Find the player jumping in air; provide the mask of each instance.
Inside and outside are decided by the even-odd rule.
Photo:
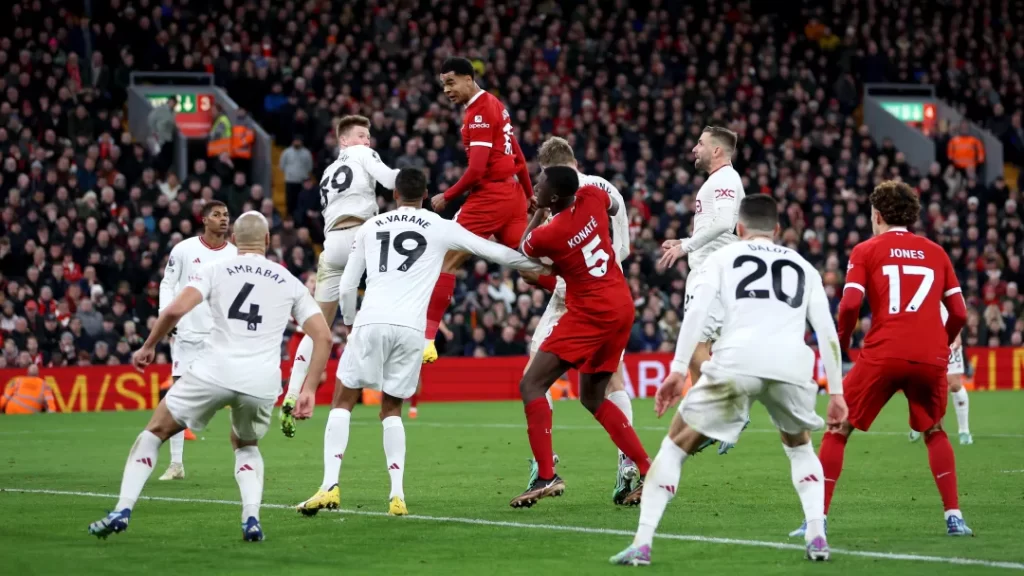
[[[541,276],[534,280],[553,294],[534,332],[530,349],[530,361],[536,355],[545,340],[566,312],[565,283],[563,279],[550,276]],[[538,162],[543,170],[551,166],[563,166],[578,169],[572,148],[564,138],[552,137],[543,143],[538,153]],[[625,209],[620,209],[611,219],[610,230],[616,263],[621,267],[622,261],[629,256],[630,248],[629,241],[628,218]],[[615,487],[612,494],[615,504],[621,504],[623,499],[633,488],[633,483],[639,473],[637,466],[619,450]],[[620,362],[619,367],[610,379],[605,397],[617,406],[632,425],[632,408],[629,396],[625,389],[623,377],[624,365]],[[579,187],[596,186],[609,194],[619,206],[625,206],[622,196],[613,185],[601,177],[579,174]],[[536,460],[530,459],[531,469],[527,487],[531,486],[538,476],[539,469]],[[547,395],[549,405],[553,406],[549,389]],[[529,362],[523,373],[529,369]]]
[[[605,191],[595,186],[580,187],[577,169],[567,166],[552,166],[543,171],[538,182],[537,209],[522,241],[522,253],[533,259],[550,258],[554,273],[564,280],[566,287],[566,312],[555,325],[534,357],[520,384],[520,391],[525,408],[530,446],[539,469],[537,477],[528,489],[509,503],[513,508],[530,507],[542,498],[561,495],[566,486],[554,470],[552,439],[552,411],[544,394],[562,374],[574,367],[580,372],[580,400],[607,431],[615,444],[638,468],[640,474],[635,487],[623,500],[640,493],[649,464],[648,456],[627,417],[613,402],[605,400],[609,382],[617,370],[631,331],[635,314],[632,296],[621,270],[612,260],[615,256],[609,232],[609,218],[624,208]],[[546,225],[548,210],[555,215]]]
[[[337,314],[339,297],[339,283],[348,262],[354,239],[364,222],[377,214],[378,210],[375,188],[378,183],[388,189],[393,189],[398,171],[390,168],[382,162],[377,153],[370,146],[370,120],[362,116],[346,116],[337,121],[336,132],[339,149],[339,156],[324,172],[320,185],[320,195],[325,225],[324,248],[319,259],[314,297],[329,324],[333,324]],[[297,348],[285,397],[281,410],[281,428],[285,436],[294,437],[295,423],[291,413],[306,375],[312,344],[310,337],[304,337]]]
[[[663,243],[664,253],[658,264],[665,268],[672,267],[679,258],[689,254],[689,274],[686,280],[686,293],[684,303],[684,316],[689,311],[692,298],[692,286],[699,281],[699,272],[704,259],[717,250],[737,240],[736,227],[739,204],[745,195],[742,181],[731,160],[737,146],[737,134],[727,129],[715,126],[707,126],[692,151],[695,157],[695,169],[708,172],[708,177],[697,193],[693,221],[693,236],[684,240],[668,240]],[[700,366],[710,358],[711,346],[717,338],[722,326],[722,309],[719,303],[710,301],[706,325],[698,327],[702,332],[700,341],[691,359],[689,370],[691,382],[697,382],[701,374]],[[733,443],[721,443],[718,452],[723,455],[732,447]],[[708,446],[715,441],[709,439]]]
[[[951,346],[946,375],[950,393],[953,399],[955,412],[958,424],[959,440],[960,445],[973,445],[973,439],[969,429],[969,398],[963,383],[963,376],[965,372],[964,357],[961,338],[959,333]],[[910,430],[909,439],[912,443],[920,440],[922,436],[920,432]],[[948,319],[948,312],[943,304],[941,308],[942,317],[944,324]]]
[[[794,250],[773,244],[779,229],[777,204],[771,196],[759,195],[745,198],[740,205],[738,229],[742,241],[720,249],[706,259],[690,292],[692,312],[685,316],[670,373],[656,395],[656,410],[659,417],[682,396],[686,371],[713,301],[722,303],[723,326],[712,357],[703,367],[703,374],[685,397],[652,464],[642,496],[639,526],[633,544],[609,560],[616,565],[649,565],[653,536],[668,503],[678,491],[682,465],[708,438],[734,443],[744,426],[753,400],[763,404],[780,432],[784,450],[791,463],[791,478],[807,518],[806,557],[812,560],[827,560],[830,552],[824,534],[824,477],[821,464],[814,453],[809,432],[825,424],[815,412],[817,386],[811,380],[815,356],[804,340],[808,320],[817,335],[831,395],[828,411],[829,428],[837,427],[847,415],[842,393],[839,341],[822,280],[815,268]]]
[[[907,184],[890,180],[877,186],[870,196],[873,238],[857,245],[850,255],[845,287],[839,309],[839,336],[843,350],[848,347],[865,296],[871,308],[872,325],[863,342],[861,353],[844,383],[849,409],[848,421],[824,435],[819,454],[826,475],[825,510],[827,514],[835,487],[842,471],[844,454],[848,438],[854,429],[867,431],[878,414],[895,393],[902,391],[908,402],[911,429],[924,434],[929,464],[944,507],[948,536],[973,536],[958,507],[957,480],[954,452],[941,424],[947,407],[947,367],[950,348],[966,321],[966,307],[950,258],[938,244],[907,231],[919,219],[920,207],[918,196]],[[949,312],[944,326],[940,308],[943,303]],[[790,534],[801,535],[804,526]]]
[[[542,272],[543,268],[515,251],[480,238],[459,225],[421,207],[427,191],[427,179],[423,172],[415,168],[405,168],[395,178],[396,210],[370,219],[356,235],[349,262],[340,283],[344,324],[354,326],[347,347],[338,365],[334,399],[325,430],[324,451],[324,478],[320,488],[313,497],[297,506],[299,512],[310,516],[325,508],[335,508],[341,503],[338,482],[344,453],[348,444],[351,413],[365,388],[382,391],[380,415],[387,468],[391,479],[388,514],[408,515],[403,485],[406,444],[401,412],[403,402],[415,393],[420,374],[424,345],[423,332],[429,299],[448,251],[459,250],[519,270]],[[307,379],[295,410],[296,418],[307,418],[312,415],[318,379]],[[355,311],[359,284],[364,271],[367,275],[365,295],[358,316]]]
[[[257,443],[267,433],[281,381],[280,358],[281,338],[292,317],[314,341],[307,379],[317,381],[306,385],[315,387],[330,355],[331,331],[306,287],[283,267],[264,258],[270,239],[266,218],[258,212],[248,212],[237,218],[232,239],[239,254],[207,265],[193,273],[189,283],[160,314],[145,344],[133,355],[133,363],[140,371],[154,361],[156,344],[187,314],[205,301],[209,304],[213,320],[211,331],[198,356],[157,407],[146,429],[139,435],[129,453],[115,510],[89,526],[89,533],[102,538],[127,530],[134,506],[156,464],[161,444],[187,427],[201,431],[221,408],[230,406],[231,442],[235,455],[234,474],[240,490],[242,506],[242,534],[245,541],[262,541],[264,536],[259,519],[264,480],[264,462]]]
[[[188,284],[197,271],[211,262],[235,256],[238,249],[227,240],[230,218],[226,205],[219,201],[210,201],[203,206],[202,213],[204,228],[203,234],[181,241],[172,248],[160,285],[159,296],[159,308],[162,312]],[[209,304],[202,302],[178,322],[173,338],[171,350],[172,370],[172,386],[185,372],[199,354],[213,327],[213,319]],[[180,480],[185,478],[183,463],[184,440],[191,431],[187,429],[169,438],[170,464],[159,480]],[[161,388],[161,400],[169,389]]]
[[[448,203],[469,194],[454,220],[467,230],[485,239],[493,237],[501,244],[516,250],[526,228],[528,202],[533,195],[528,166],[513,131],[509,113],[497,97],[481,89],[475,81],[473,65],[468,59],[452,57],[445,60],[441,67],[440,78],[444,93],[453,104],[465,106],[461,135],[468,159],[467,169],[457,183],[444,192],[430,198],[434,212],[442,212]],[[463,252],[453,252],[446,256],[441,273],[427,309],[426,340],[423,361],[428,364],[437,360],[434,338],[455,289],[455,273],[470,256]]]

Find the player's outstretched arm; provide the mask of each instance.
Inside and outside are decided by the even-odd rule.
[[[527,161],[515,135],[511,135],[511,143],[516,159],[516,163],[519,167],[517,174],[517,178],[524,191],[527,200],[533,198],[534,194]]]
[[[355,238],[348,262],[340,280],[339,292],[340,304],[344,326],[352,326],[356,312],[358,296],[358,287],[366,268],[365,249],[365,234],[368,227],[362,227]]]
[[[388,189],[393,190],[395,186],[395,180],[399,170],[390,168],[382,161],[377,153],[369,148],[367,154],[362,159],[362,163],[364,168],[376,182]]]
[[[460,197],[473,188],[485,175],[491,147],[490,141],[485,144],[475,145],[478,143],[471,142],[468,153],[468,164],[467,168],[460,179],[442,194],[445,202],[450,202]]]
[[[815,273],[817,280],[811,287],[811,292],[807,312],[808,320],[815,333],[829,388],[830,395],[842,397],[843,391],[842,383],[841,352],[839,338],[830,311],[828,299],[819,275]]]
[[[448,250],[467,252],[495,263],[522,271],[539,272],[547,272],[546,268],[541,264],[532,260],[521,253],[496,243],[485,240],[469,232],[456,222],[441,220],[446,228],[444,238],[448,245]]]
[[[161,311],[155,324],[149,336],[141,348],[133,354],[132,363],[137,369],[142,370],[153,361],[157,344],[173,329],[183,316],[196,307],[205,298],[202,288],[192,285],[204,282],[202,278],[210,276],[200,273],[198,278],[183,289],[166,308]]]

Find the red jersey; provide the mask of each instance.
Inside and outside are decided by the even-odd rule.
[[[871,327],[863,343],[862,355],[871,358],[893,358],[939,366],[947,366],[949,354],[949,341],[940,305],[945,298],[959,294],[961,290],[950,259],[941,247],[924,237],[913,234],[902,228],[894,228],[857,245],[851,252],[843,298],[853,289],[867,296],[871,311]],[[847,344],[854,322],[844,322],[841,304],[840,319],[840,341]]]
[[[569,313],[601,318],[619,314],[627,307],[632,315],[633,304],[632,296],[621,269],[613,258],[608,212],[612,201],[608,193],[590,184],[579,189],[571,206],[553,217],[550,222],[533,230],[523,244],[523,253],[530,258],[548,258],[552,260],[554,273],[564,279],[566,286],[566,308]]]
[[[461,131],[463,143],[470,162],[467,172],[473,171],[472,152],[479,147],[488,149],[486,166],[482,166],[478,174],[464,175],[461,181],[445,192],[445,198],[451,200],[465,193],[493,195],[495,200],[508,199],[508,186],[489,186],[490,183],[512,183],[512,178],[518,174],[523,173],[526,163],[518,144],[514,136],[509,113],[500,100],[492,94],[481,90],[466,104]],[[462,183],[468,178],[468,183]]]

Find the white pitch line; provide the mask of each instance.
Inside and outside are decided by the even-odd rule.
[[[633,537],[634,532],[616,529],[486,520],[473,518],[420,515],[407,515],[407,519],[425,521],[484,526],[502,528],[525,529]],[[830,552],[840,555],[887,560],[894,560],[1009,569],[1024,571],[1024,563],[953,557],[838,549],[834,548]],[[804,551],[804,546],[790,543],[715,537],[695,535],[657,533],[658,538],[670,540],[800,551]],[[0,493],[9,492],[17,493],[117,499],[118,495],[91,492],[12,488],[0,488]],[[142,496],[142,500],[196,504],[211,504],[240,506],[239,502],[229,500]],[[323,511],[351,515],[377,517],[389,517],[383,512],[343,509]],[[263,503],[262,508],[295,510],[294,505]]]

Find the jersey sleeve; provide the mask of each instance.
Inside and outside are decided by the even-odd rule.
[[[545,257],[550,257],[554,250],[557,232],[555,225],[550,222],[532,230],[522,242],[521,250],[523,254],[530,258],[537,259]]]
[[[713,302],[718,299],[721,286],[721,266],[714,254],[706,260],[701,268],[698,276],[694,279],[693,298],[684,317],[677,341],[675,355],[670,366],[670,371],[686,375],[693,354],[702,336],[709,310]]]
[[[497,140],[496,136],[501,127],[500,124],[501,119],[489,105],[476,110],[472,115],[467,115],[466,120],[466,130],[469,142],[469,148],[479,147],[492,148]]]
[[[180,279],[184,262],[184,252],[181,241],[172,248],[169,256],[159,288],[159,311],[163,311],[174,299],[177,286]]]
[[[942,298],[945,299],[951,296],[962,292],[955,270],[949,257],[944,252],[942,256],[944,262],[944,281]]]
[[[484,239],[468,231],[456,222],[441,220],[448,250],[468,252],[489,261],[522,271],[538,272],[544,270],[543,266],[532,261],[521,253],[496,243]]]
[[[853,247],[847,267],[845,289],[855,289],[866,295],[866,288],[868,275],[867,268],[867,254],[868,250],[864,244],[859,244]]]
[[[357,233],[350,252],[349,259],[341,278],[339,290],[341,310],[344,324],[349,327],[353,324],[356,313],[359,283],[366,269],[365,244],[365,237],[369,226],[362,226]]]
[[[204,301],[208,300],[213,288],[216,284],[214,278],[217,268],[216,263],[212,262],[204,265],[194,274],[186,286],[193,288],[199,291]]]
[[[303,283],[293,278],[293,284],[294,290],[292,302],[291,314],[297,325],[301,327],[308,319],[317,314],[322,314],[320,308]]]
[[[361,163],[364,168],[376,182],[388,189],[393,190],[395,186],[395,180],[399,170],[390,168],[383,162],[375,151],[367,147],[360,157]]]

